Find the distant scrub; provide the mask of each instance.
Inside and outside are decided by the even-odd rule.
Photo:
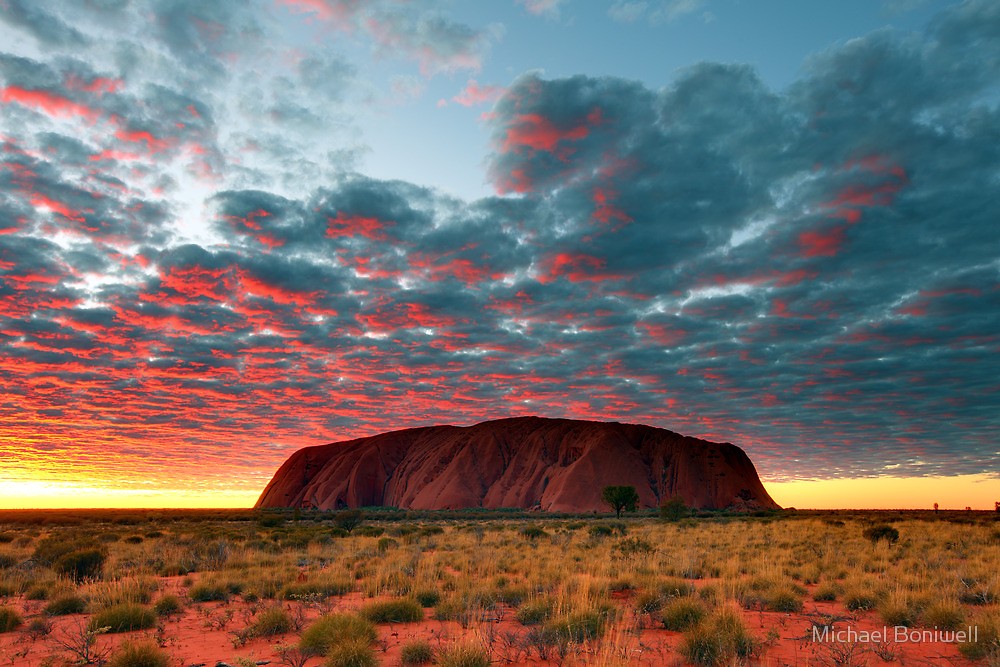
[[[868,527],[863,532],[863,536],[874,544],[876,544],[880,541],[885,541],[890,544],[894,544],[898,541],[900,536],[899,532],[896,528],[883,524]]]

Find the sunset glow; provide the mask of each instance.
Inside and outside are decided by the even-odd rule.
[[[989,1],[905,3],[782,3],[766,9],[704,1],[651,3],[456,3],[320,0],[170,3],[0,3],[0,507],[235,507],[251,505],[278,466],[298,448],[404,428],[528,415],[642,423],[744,448],[777,503],[801,508],[966,507],[989,510],[1000,496],[1000,232],[996,199],[1000,5]]]

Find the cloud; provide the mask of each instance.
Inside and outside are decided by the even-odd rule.
[[[522,5],[528,13],[538,16],[558,17],[562,6],[567,0],[516,0],[518,4]]]
[[[998,50],[992,38],[1000,22],[993,3],[965,3],[940,16],[920,36],[881,31],[816,54],[787,90],[771,90],[747,65],[701,63],[682,71],[662,90],[614,77],[520,75],[499,94],[488,120],[492,145],[486,168],[498,195],[467,202],[408,182],[378,180],[350,170],[356,145],[309,129],[339,118],[358,74],[335,54],[290,54],[277,71],[246,78],[228,63],[256,56],[238,37],[270,25],[252,13],[219,16],[236,54],[226,56],[189,24],[212,16],[166,12],[145,43],[119,44],[117,51],[148,54],[148,66],[126,69],[102,50],[0,57],[0,343],[3,347],[0,418],[9,475],[97,476],[119,486],[168,466],[196,486],[261,485],[290,448],[407,426],[529,414],[645,422],[746,447],[768,478],[979,473],[993,470],[996,456],[1000,283],[995,207]],[[408,55],[434,33],[453,45],[426,56],[428,71],[443,71],[463,61],[463,30],[383,23]],[[298,4],[298,20],[361,30],[368,8],[346,3]],[[132,21],[125,5],[108,11],[107,21]],[[465,88],[471,103],[489,89],[476,83]],[[85,36],[102,34],[90,22],[72,23]]]

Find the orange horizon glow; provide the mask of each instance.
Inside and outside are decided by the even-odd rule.
[[[774,500],[784,508],[861,510],[866,509],[931,509],[936,501],[942,510],[961,510],[969,507],[975,510],[993,510],[995,501],[1000,500],[1000,477],[984,474],[943,477],[886,477],[765,482],[765,488]],[[99,485],[48,480],[0,481],[0,509],[226,509],[251,508],[261,494],[262,488],[232,488],[227,490],[158,488],[150,489],[103,487]]]

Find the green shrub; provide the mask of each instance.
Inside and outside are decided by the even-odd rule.
[[[827,582],[818,586],[813,593],[813,600],[818,601],[835,601],[838,596],[838,586],[830,582]]]
[[[384,553],[399,546],[399,543],[394,539],[390,537],[383,537],[378,540],[376,547],[376,550],[380,553]]]
[[[489,667],[490,661],[488,654],[482,647],[474,644],[457,644],[440,651],[437,664],[441,667]]]
[[[673,631],[681,632],[693,627],[703,620],[707,614],[707,610],[704,604],[695,598],[686,597],[673,599],[662,608],[660,615],[661,621],[665,629]]]
[[[313,597],[324,599],[334,596],[342,596],[354,591],[355,585],[353,581],[346,579],[329,580],[309,582],[296,582],[285,585],[281,591],[281,597],[287,600]]]
[[[580,643],[600,637],[603,633],[607,619],[607,615],[604,610],[592,610],[584,612],[580,612],[550,620],[544,624],[544,632],[555,640],[555,643]]]
[[[151,628],[156,624],[156,615],[150,608],[135,604],[124,603],[100,610],[92,616],[87,628],[92,631],[101,628],[107,627],[111,633],[127,632]]]
[[[226,586],[219,584],[200,583],[191,587],[188,592],[189,597],[196,602],[225,601],[229,599],[230,593]]]
[[[958,630],[962,628],[964,624],[965,616],[960,606],[953,602],[941,602],[930,605],[923,613],[923,624],[929,627],[938,628],[945,630]]]
[[[977,634],[976,641],[970,641],[959,643],[958,648],[960,653],[966,658],[972,660],[979,660],[988,659],[988,665],[1000,664],[1000,623],[995,616],[988,616],[981,615],[971,623],[977,628]]]
[[[520,534],[525,538],[533,541],[540,538],[548,537],[549,533],[543,529],[537,526],[527,526],[521,529]]]
[[[879,612],[881,617],[886,624],[892,626],[902,626],[909,627],[915,624],[917,617],[916,611],[909,605],[903,602],[889,600],[879,605]]]
[[[15,630],[23,624],[23,619],[16,609],[8,606],[0,606],[0,633],[5,633]]]
[[[423,640],[412,640],[402,645],[400,656],[401,663],[404,665],[414,665],[427,664],[433,662],[433,649],[427,641]]]
[[[770,592],[766,598],[766,607],[772,611],[789,613],[801,611],[803,607],[803,600],[796,592],[788,588],[780,588]]]
[[[757,643],[743,621],[738,611],[730,608],[724,608],[717,611],[710,617],[685,631],[678,649],[685,659],[696,665],[712,666],[736,662],[743,663],[753,655],[757,648]]]
[[[370,646],[371,642],[362,637],[344,638],[330,647],[325,663],[325,667],[377,667],[378,663],[374,650]]]
[[[884,540],[890,544],[895,544],[899,539],[899,533],[897,529],[893,527],[883,524],[868,527],[863,532],[863,536],[874,544],[882,540]]]
[[[515,616],[518,622],[526,626],[539,624],[545,621],[551,613],[551,603],[546,600],[537,600],[521,605],[517,610]]]
[[[29,588],[24,594],[25,599],[35,601],[47,600],[51,593],[51,585],[42,584],[40,585],[35,585]]]
[[[292,619],[286,610],[282,607],[278,606],[260,612],[254,619],[248,629],[251,635],[255,637],[271,636],[284,634],[292,630],[293,626]]]
[[[112,655],[110,660],[106,663],[106,667],[167,667],[171,664],[168,654],[151,641],[133,642],[125,641]]]
[[[415,592],[414,597],[421,606],[425,608],[430,608],[435,606],[441,601],[441,593],[435,589],[424,589]]]
[[[171,594],[167,594],[158,599],[153,606],[155,613],[160,616],[168,616],[182,611],[182,603],[178,596]]]
[[[879,597],[875,592],[866,590],[856,590],[847,593],[844,597],[844,603],[847,609],[851,611],[868,611],[873,609],[878,605]]]
[[[403,599],[389,600],[372,602],[367,604],[358,611],[359,615],[373,623],[405,623],[422,621],[424,617],[423,607],[413,599]]]
[[[69,593],[57,597],[49,602],[44,609],[44,613],[53,616],[57,616],[84,613],[87,603],[84,598],[74,593]]]
[[[326,653],[333,645],[352,638],[363,639],[366,646],[377,639],[377,633],[373,624],[357,615],[349,613],[338,613],[320,617],[303,632],[298,646],[304,650],[318,655]]]
[[[54,562],[53,569],[60,573],[67,575],[77,582],[86,579],[94,579],[99,578],[106,558],[106,551],[96,548],[92,548],[72,551],[61,556]]]

